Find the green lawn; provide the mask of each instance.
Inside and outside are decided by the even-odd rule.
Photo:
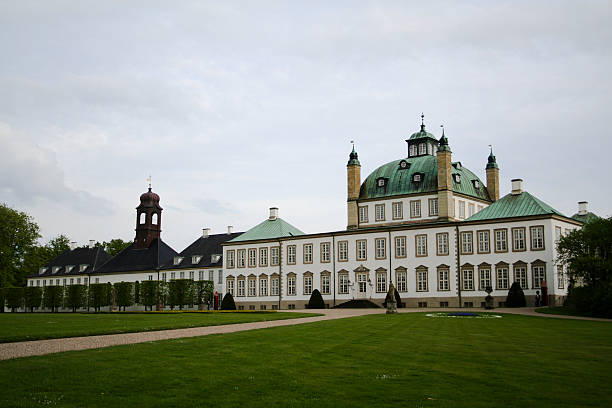
[[[612,406],[612,323],[508,315],[495,319],[429,317],[421,313],[377,315],[237,333],[148,343],[19,359],[0,362],[0,407],[56,406],[83,407],[388,407],[593,407]]]
[[[315,314],[280,312],[246,312],[226,313],[213,312],[209,313],[172,313],[165,314],[149,313],[145,314],[115,313],[110,314],[34,313],[0,313],[0,343],[31,340],[106,334],[207,326],[295,318],[307,316],[314,316]]]

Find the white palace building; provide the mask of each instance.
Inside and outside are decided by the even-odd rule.
[[[239,309],[285,309],[304,308],[314,289],[320,290],[327,307],[333,307],[354,299],[366,300],[381,305],[392,282],[406,307],[481,307],[487,294],[484,290],[490,285],[496,306],[503,306],[511,283],[519,282],[530,304],[534,303],[536,293],[546,284],[551,303],[559,303],[567,293],[567,283],[563,265],[556,264],[556,241],[569,231],[581,227],[585,216],[589,215],[583,202],[578,214],[570,219],[522,188],[522,179],[512,180],[512,191],[500,198],[499,168],[492,151],[486,163],[486,184],[459,161],[453,161],[451,149],[444,132],[439,140],[425,130],[425,124],[421,128],[408,139],[408,156],[382,165],[362,180],[357,152],[352,148],[347,165],[347,229],[341,231],[305,234],[279,217],[277,208],[271,208],[269,218],[244,233],[209,234],[208,230],[184,251],[177,253],[161,240],[161,209],[158,195],[150,191],[143,194],[137,211],[136,236],[133,244],[117,256],[98,265],[93,260],[102,257],[92,249],[89,255],[81,250],[80,259],[92,258],[84,264],[74,263],[67,252],[61,262],[54,260],[28,279],[28,285],[69,284],[82,279],[84,283],[178,279],[213,280],[218,294],[232,293]]]

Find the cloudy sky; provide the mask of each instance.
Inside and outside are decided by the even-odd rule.
[[[355,141],[362,167],[362,178],[382,164],[406,156],[405,138],[418,129],[423,111],[428,130],[438,136],[443,123],[455,159],[483,178],[489,143],[493,145],[501,170],[502,195],[510,191],[510,178],[523,178],[526,189],[568,216],[576,212],[578,200],[588,200],[593,213],[612,216],[610,153],[612,146],[608,120],[612,115],[612,4],[608,1],[277,1],[163,1],[41,1],[9,0],[0,2],[0,201],[35,217],[45,240],[62,233],[83,245],[87,240],[134,239],[135,209],[151,173],[154,191],[162,197],[164,240],[179,251],[197,238],[205,226],[222,233],[228,224],[245,231],[267,217],[269,206],[280,206],[280,216],[306,232],[337,230],[346,227],[346,167],[351,140]]]

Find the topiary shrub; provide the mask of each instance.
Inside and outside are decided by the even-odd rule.
[[[318,289],[314,289],[312,293],[308,303],[307,306],[308,309],[323,309],[325,308],[325,304],[321,294],[319,290]]]
[[[43,293],[43,306],[46,308],[51,309],[51,312],[57,312],[60,306],[62,306],[64,298],[64,287],[55,285],[56,286],[45,286]]]
[[[403,305],[401,301],[401,296],[400,298],[399,292],[396,287],[395,293],[395,297],[396,307],[398,308],[403,307]],[[386,309],[387,306],[387,303],[390,299],[391,294],[390,293],[390,289],[389,289],[386,295],[385,301],[384,301],[383,305]]]
[[[87,285],[71,285],[67,286],[66,293],[66,306],[74,312],[78,309],[83,307],[86,305],[87,297]]]
[[[6,301],[7,307],[11,309],[12,313],[13,312],[22,307],[24,302],[24,288],[20,287],[5,288],[6,297]]]
[[[514,282],[511,286],[508,293],[506,301],[506,307],[526,307],[526,301],[524,293],[518,282]]]
[[[222,311],[223,310],[236,310],[236,307],[234,299],[232,295],[228,292],[223,298],[221,306]]]
[[[114,284],[115,298],[116,304],[119,308],[120,311],[122,306],[125,312],[125,308],[134,305],[134,284],[131,282],[119,282]]]
[[[42,288],[33,286],[29,286],[24,289],[25,307],[30,309],[31,312],[33,312],[34,308],[38,308],[41,306],[43,293]]]
[[[109,285],[104,283],[99,283],[95,284],[90,284],[88,296],[89,296],[89,306],[93,307],[95,312],[99,312],[101,307],[107,306],[110,304],[109,293]]]

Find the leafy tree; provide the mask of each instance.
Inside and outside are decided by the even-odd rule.
[[[506,307],[526,307],[526,301],[524,293],[519,283],[515,281],[511,286],[508,293],[506,301]]]
[[[194,285],[194,303],[200,304],[201,300],[205,304],[209,304],[213,301],[214,293],[214,283],[211,281],[195,281],[193,287]]]
[[[174,279],[169,282],[169,293],[168,302],[171,307],[178,306],[181,311],[184,305],[193,304],[193,281],[189,279]]]
[[[73,312],[76,312],[76,310],[85,306],[86,305],[87,291],[87,285],[76,285],[71,285],[67,286],[66,295],[66,306],[72,309]]]
[[[7,307],[11,309],[12,312],[14,312],[18,309],[23,306],[24,300],[24,288],[20,287],[5,288],[6,294],[6,301]]]
[[[323,309],[325,308],[325,304],[321,294],[319,290],[318,289],[314,289],[312,293],[308,303],[307,306],[308,309]]]
[[[69,249],[70,239],[64,235],[60,235],[50,240],[47,244],[40,246],[35,246],[30,249],[25,256],[23,268],[23,277],[28,276],[36,273],[41,266],[49,263],[53,259],[65,251]]]
[[[141,304],[145,305],[145,311],[148,307],[151,311],[153,306],[157,305],[158,299],[159,294],[160,296],[160,281],[146,280],[140,283],[140,298]]]
[[[101,307],[108,306],[110,303],[110,296],[109,285],[105,283],[99,283],[95,284],[89,284],[89,305],[94,308],[94,311],[99,312]]]
[[[124,241],[118,237],[117,239],[113,239],[109,241],[103,241],[102,243],[96,242],[95,246],[102,247],[110,256],[115,256],[122,251],[128,247],[133,241]]]
[[[134,284],[134,303],[136,304],[140,304],[140,285],[139,281],[135,281]]]
[[[0,287],[18,286],[24,284],[26,275],[23,271],[23,266],[26,255],[35,246],[38,239],[40,237],[38,225],[34,222],[33,218],[27,214],[13,209],[4,204],[0,204]]]
[[[124,312],[127,305],[127,307],[134,305],[134,284],[131,282],[121,282],[113,284],[116,298],[116,303],[119,308],[123,307]]]
[[[25,307],[30,309],[31,312],[33,312],[34,308],[39,308],[42,303],[43,292],[41,287],[33,286],[29,286],[24,289]]]
[[[232,295],[228,291],[223,298],[221,305],[221,309],[224,310],[236,310],[236,307],[234,299]]]
[[[43,306],[46,308],[51,309],[52,312],[57,312],[59,308],[62,304],[64,299],[64,286],[54,285],[52,286],[45,286],[43,293]]]

